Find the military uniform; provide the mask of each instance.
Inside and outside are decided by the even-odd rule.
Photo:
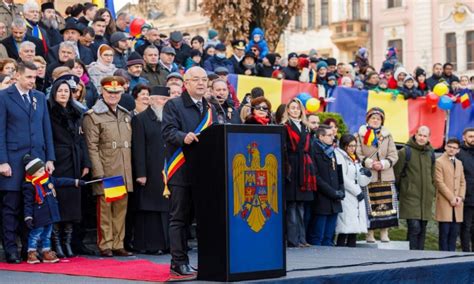
[[[0,22],[2,22],[6,25],[7,29],[7,37],[11,35],[11,22],[12,24],[14,18],[19,17],[21,17],[23,10],[23,5],[19,4],[10,4],[11,8],[6,5],[4,1],[0,1]]]
[[[114,111],[102,100],[98,100],[91,110],[86,113],[84,118],[83,125],[86,141],[92,166],[92,176],[96,178],[110,177],[119,175],[123,176],[128,193],[133,191],[133,185],[131,163],[131,117],[128,111],[122,107],[118,105]],[[98,236],[98,246],[101,252],[123,250],[123,246],[125,233],[125,221],[128,200],[127,196],[119,200],[111,202],[106,202],[102,183],[95,183],[93,186],[93,193],[97,196]],[[111,76],[103,79],[101,84],[104,89],[111,92],[123,91],[124,80],[120,77]]]

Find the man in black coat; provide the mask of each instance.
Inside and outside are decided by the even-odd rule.
[[[299,73],[298,64],[298,55],[293,52],[288,55],[288,66],[282,69],[282,70],[287,80],[299,81],[300,71]]]
[[[72,22],[67,23],[65,28],[60,31],[63,36],[63,40],[72,42],[75,46],[76,52],[76,56],[86,65],[88,65],[94,61],[93,55],[90,49],[80,44],[79,41],[82,31]],[[53,63],[58,61],[59,44],[50,48],[48,55],[48,63]]]
[[[42,41],[34,37],[27,35],[27,27],[24,21],[19,18],[16,18],[11,25],[12,35],[8,37],[1,41],[1,42],[5,47],[10,58],[17,60],[19,59],[18,49],[20,44],[25,41],[29,41],[34,43],[36,47],[35,54],[39,56],[45,57],[45,52]]]
[[[134,192],[135,205],[134,232],[133,248],[138,251],[153,253],[160,251],[166,253],[169,249],[169,200],[163,196],[164,185],[163,178],[161,174],[164,164],[164,156],[165,148],[161,130],[163,113],[163,108],[169,97],[169,91],[165,88],[161,88],[166,91],[159,93],[152,91],[150,98],[150,106],[144,111],[133,117],[132,122],[132,155],[134,170],[135,181],[137,185]]]
[[[233,102],[231,98],[229,98],[229,91],[228,86],[226,81],[222,79],[217,79],[212,82],[211,90],[212,88],[212,94],[210,102],[214,105],[217,115],[217,121],[221,124],[241,124],[240,115],[234,107]]]
[[[317,186],[317,190],[314,195],[314,199],[312,205],[312,215],[309,223],[307,240],[311,245],[333,246],[333,239],[335,231],[338,213],[342,212],[341,200],[345,197],[341,168],[337,163],[333,145],[334,137],[330,126],[322,124],[316,132],[316,138],[313,143],[312,148],[312,157],[315,163]]]
[[[234,67],[234,73],[239,74],[240,68],[240,62],[242,61],[245,54],[246,42],[243,40],[234,40],[233,42],[232,40],[233,54],[228,59],[231,61]]]
[[[184,65],[184,64],[186,60],[190,55],[191,47],[185,43],[184,44],[182,33],[178,31],[175,31],[170,34],[170,42],[171,46],[175,49],[176,54],[175,59],[175,63],[179,64],[180,65]]]
[[[426,82],[427,86],[430,91],[433,91],[434,86],[440,82],[445,82],[445,80],[442,75],[443,69],[441,63],[436,63],[433,65],[432,76],[427,79],[426,78]]]
[[[163,111],[162,134],[164,140],[166,144],[166,155],[167,163],[171,163],[170,159],[175,152],[181,147],[186,158],[190,144],[199,142],[198,136],[194,132],[199,124],[205,117],[211,107],[203,97],[206,93],[207,89],[208,79],[205,70],[200,67],[192,67],[184,74],[184,84],[187,91],[183,93],[180,97],[174,98],[167,102]],[[190,177],[192,171],[185,162],[182,166],[180,166],[172,176],[168,176],[167,184],[171,193],[170,220],[169,235],[170,239],[171,265],[170,270],[171,274],[190,279],[196,278],[197,271],[189,265],[189,259],[187,253],[187,247],[186,230],[189,224],[190,209],[192,205]],[[216,117],[214,113],[211,117]]]
[[[40,23],[39,21],[39,26],[44,29],[49,42],[49,46],[54,46],[58,44],[63,40],[61,35],[58,29],[59,27],[59,22],[57,19],[56,11],[53,3],[49,2],[41,4],[42,16]]]
[[[460,234],[462,250],[465,252],[471,252],[474,246],[474,242],[472,238],[471,230],[473,225],[474,217],[474,127],[464,129],[463,134],[463,138],[464,142],[459,153],[458,153],[457,157],[463,164],[464,171],[466,182],[466,194],[464,202],[464,216]]]

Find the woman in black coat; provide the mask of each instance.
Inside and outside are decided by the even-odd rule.
[[[345,196],[341,167],[337,162],[334,151],[335,149],[333,144],[334,134],[330,126],[321,124],[316,133],[317,139],[314,140],[312,147],[312,158],[316,165],[317,192],[314,195],[314,200],[312,204],[312,214],[308,230],[308,242],[313,245],[332,246],[334,245],[333,241],[337,220],[338,213],[342,212],[342,208],[341,201]]]
[[[81,131],[82,113],[73,103],[71,86],[64,80],[60,80],[53,83],[49,103],[49,110],[53,133],[54,148],[56,156],[54,177],[65,177],[79,179],[88,174],[89,170],[91,166],[86,145]],[[54,225],[52,238],[54,247],[58,257],[64,257],[62,245],[64,245],[66,256],[70,257],[74,255],[71,248],[71,244],[73,229],[73,223],[81,221],[81,189],[73,187],[66,187],[57,191],[57,197],[59,205],[61,219],[60,223]]]
[[[310,132],[307,126],[306,118],[303,105],[300,100],[294,98],[286,105],[282,120],[282,124],[285,126],[286,140],[287,174],[285,186],[286,195],[287,217],[287,238],[289,247],[305,247],[310,246],[306,240],[304,220],[305,202],[313,200],[313,192],[316,191],[316,179],[314,165],[311,158],[311,141]]]
[[[133,162],[134,178],[137,184],[134,188],[134,216],[132,221],[134,226],[133,248],[138,251],[154,254],[159,251],[166,253],[169,249],[169,238],[168,233],[170,200],[163,196],[164,184],[161,171],[164,165],[164,141],[161,134],[162,116],[163,106],[169,97],[158,95],[152,95],[150,98],[150,105],[147,109],[133,117],[132,122],[132,158]]]

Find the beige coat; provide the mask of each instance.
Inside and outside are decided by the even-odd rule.
[[[12,10],[8,9],[8,8],[3,1],[0,1],[0,22],[2,22],[6,24],[7,29],[7,33],[6,37],[10,36],[11,34],[11,24],[16,16],[20,18],[23,10],[23,6],[20,4],[14,4]]]
[[[442,222],[453,222],[453,211],[450,202],[454,197],[458,196],[464,199],[466,191],[466,184],[462,162],[456,158],[456,166],[455,170],[452,162],[446,153],[445,153],[436,160],[435,169],[435,186],[437,191],[436,198],[436,205],[435,220]],[[455,208],[455,212],[456,222],[463,222],[463,202],[461,205]]]
[[[6,49],[4,45],[2,44],[0,44],[0,58],[8,58],[8,54]]]
[[[377,149],[373,145],[368,146],[363,144],[364,137],[367,131],[367,127],[364,125],[360,127],[357,137],[358,144],[357,149],[357,154],[364,167],[371,169],[374,162],[377,161],[381,161],[383,165],[383,170],[379,172],[372,170],[372,182],[394,182],[395,178],[394,174],[393,167],[398,161],[398,153],[393,138],[388,130],[382,126],[379,139],[379,150],[376,155]]]
[[[128,192],[133,192],[133,186],[131,160],[131,117],[128,111],[118,105],[117,110],[117,117],[102,100],[98,100],[91,110],[84,115],[83,128],[92,166],[92,176],[95,178],[109,177],[119,175],[123,176]],[[103,188],[101,183],[94,183],[93,190],[95,195],[104,195]]]

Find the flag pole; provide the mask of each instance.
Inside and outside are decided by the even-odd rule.
[[[104,178],[99,178],[101,179],[98,179],[90,181],[85,182],[85,184],[96,183],[96,182],[100,182],[104,180]]]

